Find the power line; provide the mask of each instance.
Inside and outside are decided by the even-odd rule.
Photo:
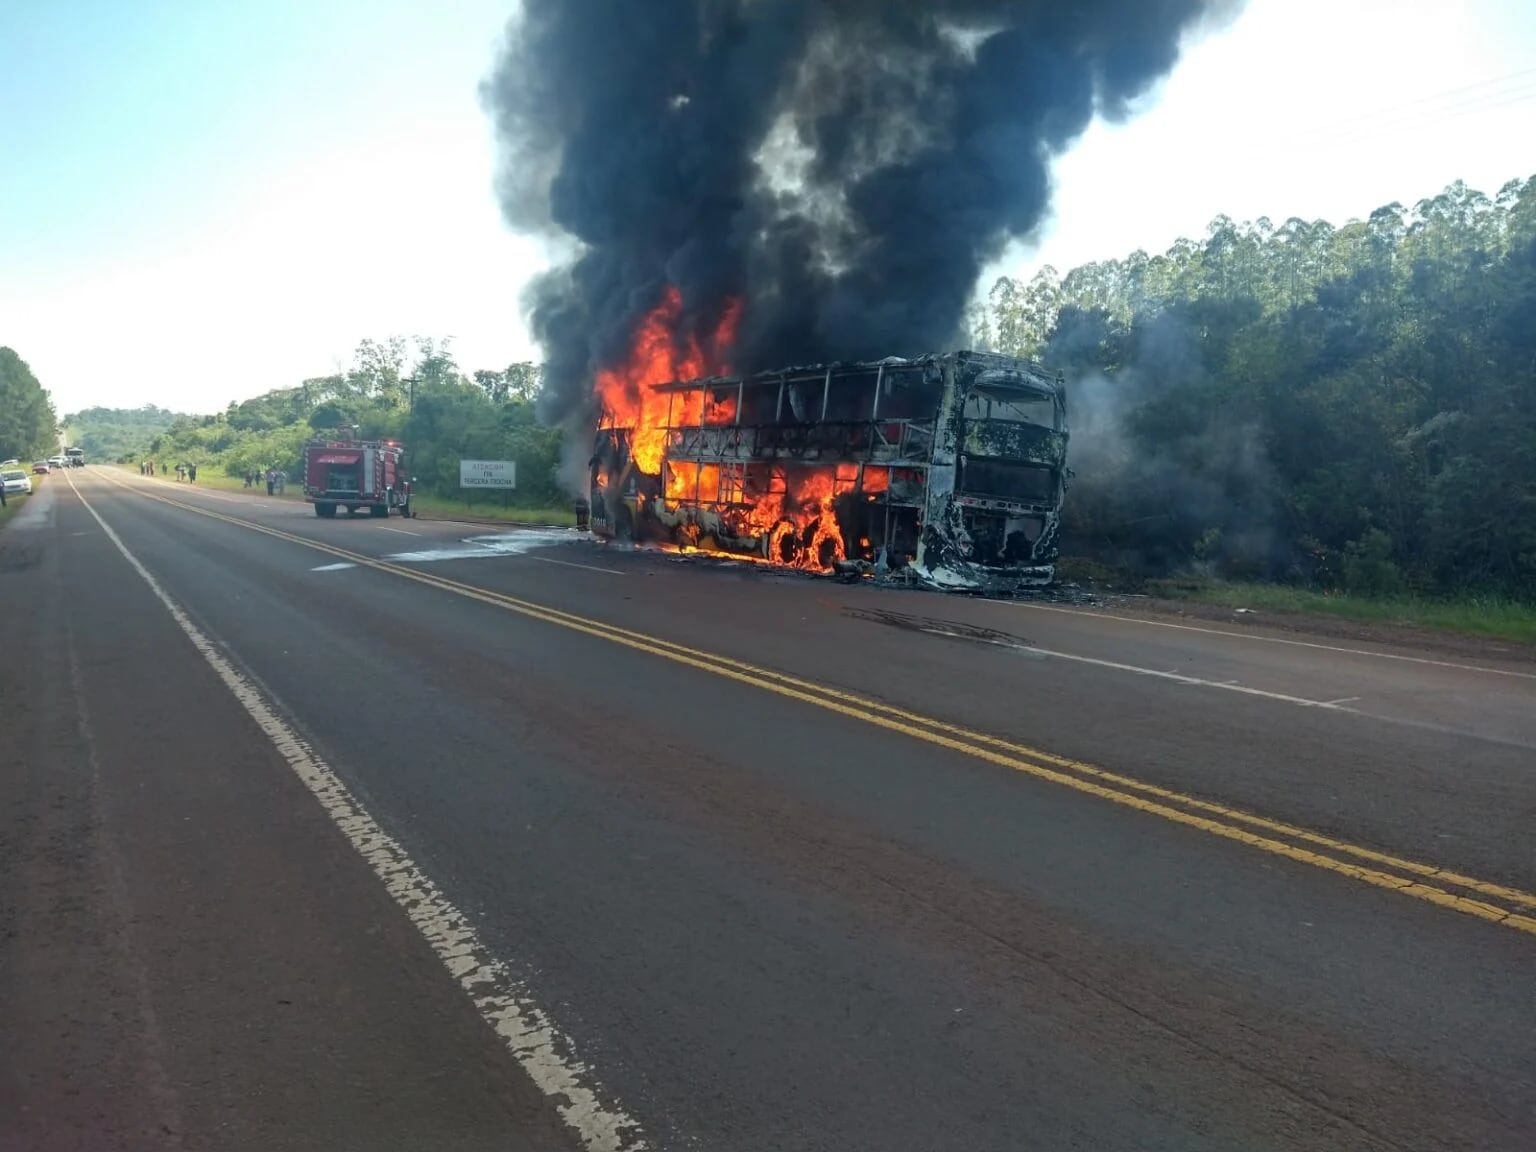
[[[1333,121],[1335,127],[1345,127],[1355,123],[1386,115],[1393,115],[1452,97],[1461,97],[1486,89],[1498,89],[1512,81],[1519,81],[1522,85],[1536,81],[1536,66],[1474,83],[1435,93],[1402,103],[1384,106],[1376,109]]]
[[[1428,123],[1491,111],[1536,98],[1536,67],[1474,85],[1470,85],[1314,127],[1301,125],[1292,133],[1279,133],[1255,145],[1267,151],[1277,149],[1326,148],[1392,133],[1406,126],[1420,126]]]
[[[1375,136],[1391,134],[1406,128],[1419,128],[1436,123],[1494,111],[1536,99],[1536,81],[1526,86],[1502,92],[1490,92],[1476,99],[1440,108],[1431,108],[1415,114],[1401,115],[1392,119],[1369,124],[1363,124],[1341,131],[1327,132],[1314,137],[1313,146],[1328,147],[1369,139]]]

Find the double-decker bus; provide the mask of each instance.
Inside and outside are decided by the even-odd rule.
[[[600,425],[590,463],[592,529],[598,535],[669,543],[814,570],[857,572],[945,589],[999,593],[1048,584],[1053,579],[1069,437],[1063,380],[1032,362],[996,354],[962,351],[916,358],[792,368],[744,377],[715,377],[653,386],[667,398],[665,424],[646,428]]]

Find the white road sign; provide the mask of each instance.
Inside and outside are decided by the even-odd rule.
[[[511,461],[460,460],[460,488],[499,489],[516,489],[516,462]]]

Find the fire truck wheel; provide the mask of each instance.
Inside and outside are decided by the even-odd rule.
[[[370,515],[375,518],[387,518],[389,514],[389,509],[387,505],[374,505],[370,507]]]
[[[315,512],[317,517],[330,518],[334,517],[337,509],[335,504],[327,503],[315,503]]]

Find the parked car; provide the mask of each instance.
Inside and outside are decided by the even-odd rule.
[[[32,470],[33,474],[48,474],[51,470],[51,466],[48,460],[33,461]]]
[[[0,482],[3,486],[6,493],[30,494],[33,489],[31,477],[19,469],[13,470],[0,471]]]

